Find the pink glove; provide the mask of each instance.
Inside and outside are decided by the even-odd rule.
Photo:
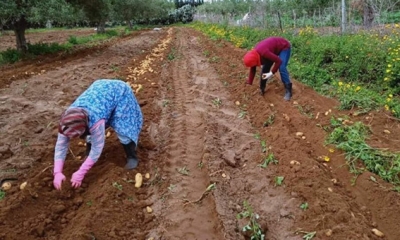
[[[61,190],[61,187],[62,183],[66,178],[64,174],[62,173],[64,162],[63,160],[58,160],[54,161],[54,178],[53,183],[54,187],[58,190]]]
[[[78,171],[77,171],[72,175],[71,182],[73,187],[76,188],[80,187],[85,175],[92,167],[95,163],[90,157],[87,157],[87,158],[81,166]]]

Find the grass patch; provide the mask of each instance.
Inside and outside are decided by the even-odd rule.
[[[37,56],[71,50],[74,46],[79,45],[83,45],[101,41],[115,37],[119,36],[119,31],[112,29],[107,31],[103,34],[97,34],[95,33],[91,35],[79,37],[75,36],[69,36],[67,43],[45,43],[27,44],[28,50],[24,53],[15,49],[10,49],[0,52],[0,65],[7,64],[11,64],[23,59],[35,58]]]
[[[399,175],[400,173],[400,154],[390,152],[379,149],[373,148],[366,143],[366,140],[371,130],[361,122],[357,122],[352,125],[344,125],[339,119],[332,118],[331,123],[333,130],[326,139],[326,143],[335,145],[339,149],[343,150],[345,153],[346,159],[352,173],[358,174],[362,169],[358,168],[357,160],[361,160],[366,169],[378,175],[384,180],[396,185],[400,183]]]
[[[6,195],[6,193],[2,190],[0,188],[0,201],[4,199]]]

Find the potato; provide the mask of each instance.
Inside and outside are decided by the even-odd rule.
[[[296,136],[299,137],[303,136],[305,134],[302,132],[296,132]]]
[[[146,179],[150,179],[150,174],[148,173],[146,173],[145,176]]]
[[[293,165],[300,165],[300,162],[296,161],[297,160],[294,160],[290,161],[290,164]]]
[[[373,228],[372,231],[376,236],[380,237],[384,237],[384,234],[379,230],[375,228]]]
[[[148,213],[152,213],[153,211],[151,207],[147,206],[146,209],[146,210]]]
[[[22,190],[27,186],[27,182],[23,182],[20,186],[20,190]]]
[[[330,237],[332,235],[333,231],[330,229],[328,229],[325,233],[326,236]]]
[[[11,184],[10,182],[4,182],[1,187],[2,189],[2,190],[6,191],[10,189],[12,185]]]
[[[143,181],[143,177],[141,173],[137,173],[135,176],[135,186],[136,188],[140,188],[142,185]]]

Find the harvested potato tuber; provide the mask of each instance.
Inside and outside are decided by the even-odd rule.
[[[153,211],[151,207],[147,206],[146,209],[146,210],[148,213],[152,213]]]
[[[135,176],[135,186],[136,188],[140,188],[142,185],[143,181],[143,177],[141,173],[137,173]]]
[[[27,182],[23,182],[20,186],[20,190],[22,190],[27,186]]]
[[[4,182],[1,187],[2,189],[2,190],[6,191],[10,189],[12,185],[11,184],[10,182]]]

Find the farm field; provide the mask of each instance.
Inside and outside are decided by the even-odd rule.
[[[91,28],[82,28],[84,29],[54,30],[50,30],[43,32],[28,31],[26,35],[27,42],[33,44],[41,42],[44,43],[63,43],[67,42],[67,41],[70,36],[74,36],[78,37],[87,36],[94,34],[96,32]],[[4,51],[10,48],[15,48],[16,43],[15,36],[11,31],[8,31],[6,35],[0,36],[1,41],[0,46],[0,51]]]
[[[262,230],[266,239],[344,239],[399,239],[400,198],[398,193],[391,191],[392,186],[370,172],[364,172],[356,178],[349,172],[343,152],[325,145],[326,132],[323,127],[329,127],[331,117],[349,116],[349,122],[361,121],[370,126],[372,131],[368,143],[377,148],[399,151],[400,131],[399,121],[377,110],[358,117],[351,111],[338,111],[338,101],[323,96],[293,79],[293,99],[289,103],[283,100],[284,88],[277,77],[268,83],[265,97],[258,94],[257,80],[252,86],[244,85],[248,70],[242,64],[244,50],[222,41],[213,41],[194,29],[183,27],[171,27],[156,31],[138,31],[127,37],[112,40],[65,54],[44,56],[0,67],[0,179],[15,178],[0,203],[0,239],[203,239],[250,239],[250,231],[242,232],[247,224],[251,230]],[[100,159],[88,173],[81,188],[73,190],[68,180],[82,163],[85,149],[80,140],[73,140],[63,169],[67,179],[60,192],[53,188],[52,166],[57,132],[57,122],[62,111],[95,80],[104,78],[121,79],[131,83],[135,89],[142,87],[136,94],[143,111],[144,123],[138,145],[139,167],[130,171],[124,170],[125,155],[115,133],[111,131]],[[36,39],[47,39],[51,33],[51,41],[64,42],[70,33],[53,32],[49,33],[34,33]],[[140,188],[134,187],[135,173],[148,174]],[[6,36],[0,36],[0,50],[10,47]],[[377,229],[385,235],[379,236],[373,232]],[[27,185],[22,191],[19,186],[25,181]]]

